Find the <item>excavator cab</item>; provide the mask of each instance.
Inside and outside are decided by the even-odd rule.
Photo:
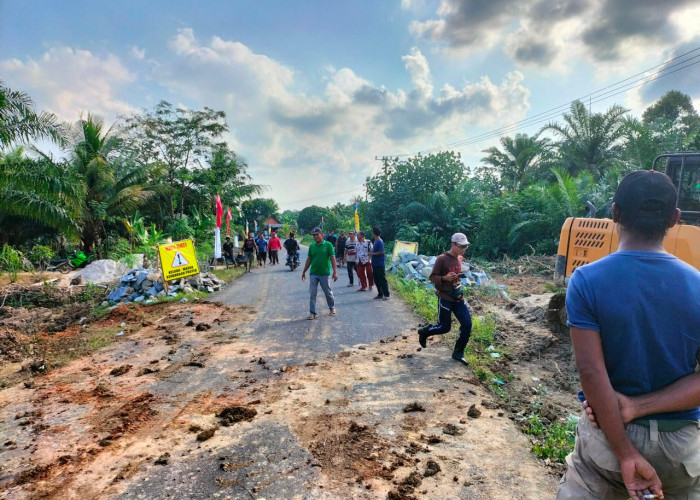
[[[681,222],[700,226],[700,152],[685,152],[681,153],[667,153],[660,155],[654,160],[653,169],[659,171],[664,171],[670,177],[678,192],[678,206],[682,212]]]

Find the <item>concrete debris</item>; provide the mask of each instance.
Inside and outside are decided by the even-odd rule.
[[[210,293],[220,290],[225,283],[219,280],[214,274],[206,273],[174,281],[169,285],[167,293],[160,272],[150,269],[134,268],[124,275],[114,290],[107,296],[107,300],[111,303],[136,302],[152,303],[156,298],[167,296],[174,297],[181,293],[191,293],[196,290],[203,291]]]
[[[82,281],[97,284],[113,282],[119,280],[129,268],[127,264],[109,259],[100,259],[92,262],[84,268],[77,271],[72,275],[75,280],[78,276],[82,277]]]

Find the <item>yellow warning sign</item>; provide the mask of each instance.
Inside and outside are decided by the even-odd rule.
[[[159,254],[164,280],[169,281],[193,275],[198,274],[199,270],[194,245],[191,239],[157,246]]]

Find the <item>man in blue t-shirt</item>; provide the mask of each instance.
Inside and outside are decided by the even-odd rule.
[[[268,241],[266,240],[263,232],[260,232],[257,239],[255,241],[257,247],[257,251],[258,267],[263,267],[266,265],[266,261]]]
[[[663,241],[666,230],[677,223],[681,213],[676,207],[676,190],[666,174],[650,171],[635,171],[626,176],[619,185],[612,204],[613,220],[618,224],[619,246],[615,253],[576,270],[570,280],[566,301],[571,337],[581,382],[591,417],[583,416],[579,421],[574,452],[567,458],[568,469],[559,485],[558,500],[581,499],[586,500],[635,498],[700,498],[700,374],[696,370],[700,356],[700,272],[664,251]]]
[[[375,299],[389,300],[390,294],[388,284],[385,273],[385,250],[384,243],[380,236],[381,232],[380,228],[375,226],[372,230],[374,238],[374,242],[372,250],[370,254],[373,274],[378,293]]]

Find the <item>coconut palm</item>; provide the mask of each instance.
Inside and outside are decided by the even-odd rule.
[[[505,189],[518,191],[536,179],[546,165],[550,150],[550,141],[545,138],[539,139],[538,135],[532,136],[525,134],[516,134],[514,138],[507,136],[500,138],[503,152],[496,147],[492,147],[482,151],[489,155],[481,159],[482,162],[496,169],[500,175],[501,183]]]
[[[37,113],[34,109],[34,103],[26,93],[15,91],[5,86],[0,79],[0,149],[14,142],[26,142],[33,138],[46,138],[62,144],[64,140],[64,129],[54,114],[46,112]]]
[[[81,239],[84,248],[100,250],[99,246],[105,233],[105,222],[114,219],[122,219],[131,215],[137,210],[155,193],[143,187],[148,180],[149,169],[136,164],[128,156],[124,156],[121,149],[122,141],[117,135],[112,133],[112,126],[105,131],[102,121],[88,114],[87,119],[79,121],[74,128],[73,137],[72,159],[71,164],[74,172],[80,176],[85,187],[85,196],[81,221]]]
[[[570,113],[564,114],[564,125],[557,123],[548,123],[541,131],[551,131],[560,138],[558,145],[560,158],[564,168],[574,177],[580,172],[587,171],[593,174],[595,180],[600,179],[608,168],[619,163],[623,153],[623,144],[625,136],[625,114],[629,111],[618,105],[613,106],[603,113],[590,113],[582,102],[574,101],[571,105]]]

